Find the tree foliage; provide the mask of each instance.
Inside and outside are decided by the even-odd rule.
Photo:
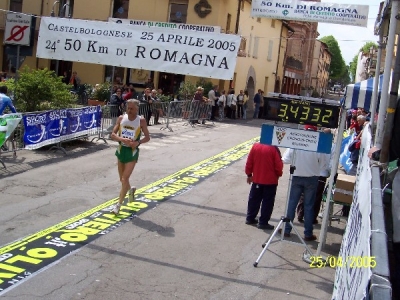
[[[47,69],[41,70],[32,70],[26,67],[21,71],[19,72],[18,81],[7,81],[9,92],[13,92],[16,106],[18,111],[23,112],[29,112],[54,109],[66,108],[71,107],[76,103],[76,99],[71,95],[70,91],[71,87],[63,83],[60,77],[55,76],[54,72]]]
[[[337,83],[338,82],[340,83],[342,87],[347,86],[351,81],[350,75],[349,66],[345,66],[345,71],[344,71],[342,76],[341,77],[337,79]]]
[[[352,78],[352,81],[354,81],[356,74],[358,60],[358,56],[360,52],[365,52],[363,53],[369,52],[370,48],[373,47],[376,49],[378,48],[378,44],[374,42],[366,42],[359,50],[350,63],[349,70],[350,73]]]
[[[332,55],[330,67],[330,78],[334,80],[337,80],[342,77],[346,69],[346,65],[341,53],[341,51],[337,41],[332,35],[321,38],[320,40],[326,44],[327,44],[328,48]]]

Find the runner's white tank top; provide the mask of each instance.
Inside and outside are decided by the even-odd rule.
[[[138,141],[140,139],[141,135],[141,129],[140,124],[141,116],[139,115],[132,121],[131,122],[128,118],[128,114],[124,114],[120,125],[119,131],[119,135],[124,138],[127,138]],[[128,146],[122,143],[121,143],[122,146]]]

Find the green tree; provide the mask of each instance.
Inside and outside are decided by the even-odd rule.
[[[352,61],[353,62],[350,62],[349,66],[349,70],[351,77],[352,82],[354,82],[356,73],[358,59],[358,55],[359,54],[355,55]]]
[[[342,77],[346,69],[346,65],[341,53],[341,51],[337,41],[332,35],[321,38],[320,40],[326,44],[327,44],[328,48],[332,55],[331,59],[330,70],[330,78],[333,80],[337,80]]]
[[[204,78],[200,78],[196,83],[196,86],[200,86],[204,89],[203,92],[203,96],[208,97],[208,95],[209,91],[213,88],[214,84],[210,81]]]
[[[29,112],[45,110],[73,107],[71,106],[76,103],[76,97],[72,96],[70,92],[71,87],[62,82],[62,77],[57,77],[54,72],[47,69],[39,70],[32,70],[26,67],[21,71],[19,72],[18,81],[10,82],[8,87],[14,94],[15,101],[18,111],[25,112]]]
[[[367,53],[369,52],[371,47],[375,48],[376,49],[378,48],[378,44],[374,42],[366,42],[359,50],[352,60],[352,62],[350,62],[349,71],[352,77],[352,81],[354,82],[354,78],[355,80],[357,66],[359,53],[362,52]]]
[[[185,81],[180,88],[178,92],[179,96],[180,96],[180,100],[189,100],[193,99],[193,96],[196,90],[196,88],[195,84],[189,81]]]
[[[349,66],[345,66],[345,71],[344,71],[342,76],[340,78],[339,77],[337,81],[340,82],[340,83],[342,87],[346,86],[351,82],[350,75]]]

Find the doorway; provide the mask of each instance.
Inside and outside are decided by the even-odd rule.
[[[67,61],[59,60],[58,63],[58,73],[57,70],[57,60],[51,60],[50,63],[50,70],[57,72],[56,76],[63,76],[65,71],[68,75],[69,77],[72,73],[72,67],[73,63],[71,61]]]
[[[164,95],[176,95],[178,92],[180,87],[181,81],[182,83],[185,79],[185,75],[168,73],[160,72],[159,77],[158,84],[158,88],[162,90]]]

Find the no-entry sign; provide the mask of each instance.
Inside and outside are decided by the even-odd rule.
[[[30,37],[31,31],[30,29],[32,20],[32,16],[23,14],[9,13],[7,15],[5,31],[4,38],[4,44],[10,44],[28,46],[30,45]]]

